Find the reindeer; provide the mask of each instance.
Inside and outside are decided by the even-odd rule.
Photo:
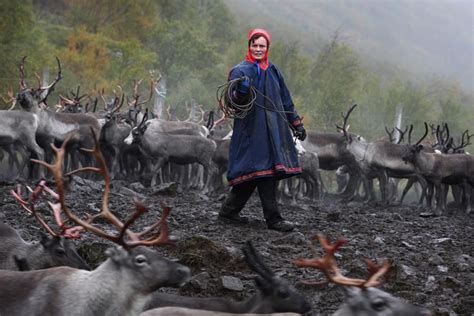
[[[345,197],[352,197],[355,191],[358,177],[356,166],[354,158],[347,149],[344,137],[340,133],[320,132],[308,130],[307,136],[306,140],[302,142],[302,146],[309,152],[317,153],[320,169],[332,171],[344,165],[348,166],[350,175],[349,182],[345,190],[342,194]],[[326,190],[322,181],[320,181],[321,189],[322,193]]]
[[[344,286],[346,297],[345,301],[333,315],[334,316],[384,315],[403,316],[424,316],[431,315],[428,310],[417,307],[375,287],[380,284],[379,279],[388,272],[390,265],[387,260],[380,266],[369,260],[367,261],[369,273],[369,278],[366,280],[345,277],[337,266],[334,253],[347,241],[340,239],[332,244],[320,233],[312,239],[318,239],[325,252],[324,258],[300,259],[294,260],[295,266],[303,268],[317,268],[324,274],[329,282]],[[324,282],[306,281],[302,282],[306,284],[320,284]],[[315,248],[312,252],[316,253]]]
[[[298,313],[302,314],[310,311],[311,307],[304,297],[299,293],[283,279],[278,277],[266,266],[257,252],[251,242],[247,242],[243,249],[244,257],[250,268],[259,275],[255,279],[259,291],[244,301],[235,301],[224,298],[196,298],[156,292],[152,295],[152,299],[149,301],[144,310],[170,306],[182,307],[197,310],[213,311],[217,312],[239,314],[253,313],[264,314],[290,312]]]
[[[363,179],[366,188],[368,188],[368,192],[373,192],[371,178],[377,177],[379,181],[381,195],[382,201],[388,203],[388,189],[389,177],[396,178],[407,178],[416,177],[415,169],[413,164],[407,164],[402,160],[402,156],[406,150],[406,146],[392,143],[386,140],[380,140],[372,142],[368,142],[359,136],[355,137],[348,133],[348,128],[347,121],[349,116],[357,105],[356,103],[343,115],[343,126],[335,125],[343,133],[348,151],[353,155],[356,162],[358,170],[365,176]],[[424,185],[425,183],[422,179],[420,184]]]
[[[61,231],[54,231],[41,217],[35,209],[35,204],[43,191],[50,192],[53,191],[46,186],[46,182],[42,179],[34,190],[27,188],[32,192],[29,198],[26,200],[21,197],[21,192],[19,184],[16,191],[12,190],[11,192],[14,197],[27,212],[34,216],[40,225],[48,232],[50,236],[43,235],[39,242],[29,243],[23,240],[17,231],[13,228],[4,223],[0,223],[0,269],[15,270],[19,270],[18,262],[32,270],[44,269],[57,266],[68,266],[80,269],[90,270],[89,266],[80,256],[71,240],[78,237],[77,232],[79,227],[67,227],[58,214],[54,216]]]
[[[37,116],[38,124],[36,131],[36,135],[40,145],[47,153],[46,157],[49,162],[52,154],[49,145],[55,141],[62,143],[69,135],[73,135],[70,142],[70,146],[67,152],[72,153],[82,147],[89,148],[93,146],[93,140],[90,138],[89,129],[93,128],[97,135],[100,130],[100,125],[97,119],[91,115],[79,113],[59,113],[40,106],[45,103],[48,96],[62,77],[61,70],[61,65],[59,60],[56,56],[58,67],[58,72],[54,81],[47,86],[41,86],[36,89],[32,88],[28,88],[25,82],[25,75],[24,64],[27,56],[24,56],[20,64],[20,84],[21,90],[17,96],[17,102],[23,109]],[[72,167],[78,167],[78,162],[76,159],[76,155],[71,154],[72,163]],[[88,165],[92,164],[88,156],[84,156],[84,164]]]
[[[28,269],[34,270],[45,269],[58,266],[69,266],[79,269],[90,270],[89,265],[81,258],[72,242],[63,236],[55,235],[51,237],[44,235],[39,242],[29,243],[23,240],[18,232],[13,228],[4,223],[0,223],[0,269],[9,270],[20,270],[17,262],[22,262],[28,266]]]
[[[156,120],[147,121],[147,113],[144,118],[138,126],[132,129],[129,136],[125,139],[125,143],[130,144],[134,143],[138,144],[144,153],[154,160],[154,166],[151,171],[152,180],[151,185],[155,185],[157,172],[162,167],[168,162],[174,162],[180,164],[198,163],[203,166],[205,171],[208,173],[207,182],[204,188],[204,192],[207,192],[212,176],[216,171],[216,165],[211,161],[216,148],[215,142],[207,138],[200,136],[190,135],[174,134],[163,132],[153,124]]]
[[[38,117],[30,113],[19,111],[0,111],[0,144],[5,151],[8,152],[11,160],[10,167],[14,164],[17,165],[17,177],[21,175],[25,167],[28,162],[28,158],[33,157],[39,159],[44,159],[44,151],[38,144],[35,137],[39,124]],[[28,154],[20,165],[16,155],[18,152],[22,153],[22,146],[26,147]],[[44,177],[41,170],[37,176],[39,178]],[[30,171],[28,177],[34,176],[31,169]]]
[[[434,215],[439,216],[446,210],[446,200],[443,191],[442,184],[462,184],[466,197],[466,201],[470,202],[472,188],[474,185],[474,159],[471,155],[461,154],[450,155],[434,153],[428,153],[423,151],[424,146],[421,143],[428,133],[428,125],[425,121],[425,134],[414,144],[409,146],[407,150],[402,157],[405,162],[413,164],[417,173],[427,180],[428,184],[428,207],[431,208],[431,197],[434,187],[436,196],[436,206],[434,211]],[[471,203],[467,203],[466,212],[470,213],[472,209]]]
[[[166,219],[171,209],[164,206],[162,217],[159,221],[139,233],[131,232],[130,227],[147,209],[141,202],[135,201],[136,210],[124,224],[108,208],[108,197],[110,189],[110,179],[97,138],[93,131],[95,147],[90,151],[98,160],[100,167],[87,167],[71,171],[72,174],[84,171],[90,171],[102,174],[105,180],[105,185],[101,212],[84,220],[72,212],[66,204],[64,182],[62,174],[67,138],[60,148],[52,145],[56,158],[55,164],[49,164],[43,161],[34,160],[44,166],[52,173],[56,184],[58,202],[49,204],[54,212],[64,213],[68,219],[88,231],[115,243],[120,246],[106,250],[108,259],[92,271],[79,270],[67,267],[61,267],[42,270],[21,272],[9,271],[0,271],[0,304],[2,314],[11,315],[139,315],[151,294],[163,286],[179,287],[190,278],[190,268],[166,259],[144,246],[169,244],[169,234]],[[107,219],[120,233],[114,235],[93,225],[93,221],[100,217]],[[161,227],[159,235],[144,236],[153,232],[157,227]]]

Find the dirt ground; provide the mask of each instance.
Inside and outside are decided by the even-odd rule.
[[[474,249],[472,239],[474,235],[473,214],[468,215],[458,210],[452,210],[452,214],[435,218],[419,217],[420,210],[414,205],[397,206],[369,205],[359,202],[346,202],[336,195],[329,194],[319,201],[300,200],[296,206],[284,201],[280,206],[283,216],[297,225],[297,229],[289,234],[268,230],[264,224],[259,199],[253,196],[242,213],[252,219],[250,225],[238,226],[222,222],[216,216],[225,194],[217,193],[206,196],[195,190],[185,191],[178,185],[144,188],[141,184],[122,181],[113,181],[109,208],[124,220],[134,209],[132,200],[133,192],[138,192],[150,210],[135,223],[135,231],[155,221],[160,215],[162,202],[172,207],[169,223],[171,233],[177,240],[176,245],[157,249],[169,257],[178,259],[192,268],[195,275],[205,272],[205,280],[198,286],[190,284],[178,290],[168,289],[163,290],[194,296],[223,296],[242,299],[256,290],[252,278],[255,274],[245,266],[240,249],[247,240],[251,240],[268,266],[279,275],[293,282],[312,304],[313,310],[312,315],[327,315],[335,311],[344,298],[341,290],[335,285],[310,286],[299,284],[299,280],[322,279],[322,274],[316,270],[296,268],[293,259],[314,256],[309,246],[313,235],[320,232],[333,240],[344,237],[349,242],[338,252],[337,261],[344,274],[351,277],[366,277],[366,258],[381,260],[387,258],[393,262],[389,278],[380,287],[384,290],[431,310],[434,315],[471,315],[474,311]],[[1,196],[0,219],[18,229],[25,240],[36,240],[41,230],[34,219],[19,207],[9,192],[14,187],[14,183],[2,183],[0,187]],[[77,178],[69,188],[67,204],[78,213],[88,212],[93,213],[99,209],[103,187],[101,183]],[[86,232],[81,239],[76,241],[79,249],[91,264],[96,265],[104,259],[103,250],[110,244]],[[234,276],[239,278],[244,286],[244,291],[232,291],[221,287],[221,276]],[[39,203],[38,208],[46,218],[50,218],[50,213],[45,203]],[[323,254],[320,247],[316,245],[319,254]]]

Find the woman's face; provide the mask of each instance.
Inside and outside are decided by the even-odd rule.
[[[253,58],[253,59],[257,60],[261,60],[265,55],[267,51],[267,43],[266,38],[262,36],[254,40],[254,42],[250,44],[250,51]]]

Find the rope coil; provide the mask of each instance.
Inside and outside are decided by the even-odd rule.
[[[249,101],[241,105],[233,101],[233,97],[234,98],[233,94],[236,90],[237,86],[241,79],[237,77],[237,79],[230,80],[224,84],[219,86],[216,93],[216,97],[220,108],[227,118],[238,118],[243,119],[248,113],[252,111],[257,95],[256,90],[252,85],[250,88],[249,95],[246,99]]]

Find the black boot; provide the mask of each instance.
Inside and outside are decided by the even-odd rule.
[[[259,194],[263,209],[264,215],[268,228],[271,229],[285,232],[292,231],[294,228],[293,224],[284,220],[279,211],[278,206],[276,199],[277,180],[273,178],[266,178],[259,181],[257,185]]]
[[[241,211],[252,194],[256,186],[255,182],[249,182],[232,187],[231,191],[224,202],[218,215],[220,219],[235,223],[244,224],[248,223],[248,218],[239,215],[240,211]]]

